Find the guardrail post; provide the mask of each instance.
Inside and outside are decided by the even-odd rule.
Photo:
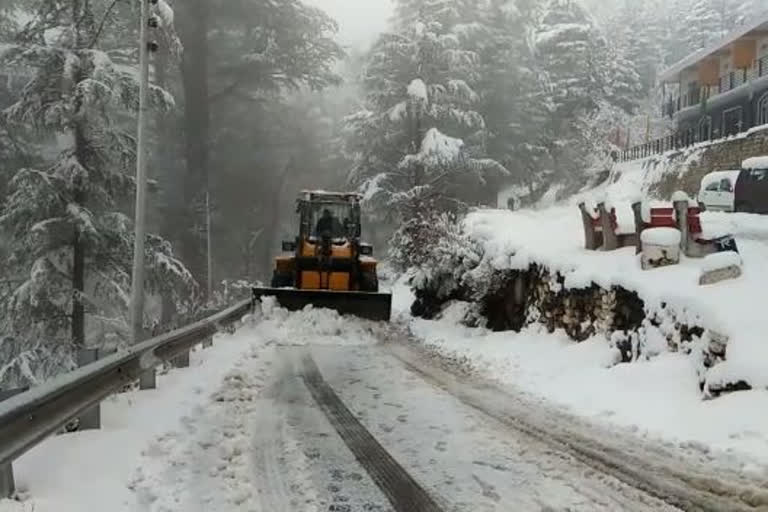
[[[156,372],[155,367],[147,370],[140,375],[139,382],[139,386],[140,390],[156,389]]]
[[[12,498],[15,492],[15,486],[12,463],[9,463],[4,465],[0,465],[0,499]]]
[[[81,413],[78,418],[78,430],[84,430],[99,429],[101,425],[100,422],[100,404],[97,404]],[[80,349],[77,355],[78,366],[82,367],[97,361],[101,355],[99,349]]]
[[[0,499],[8,498],[12,498],[15,492],[15,484],[12,463],[10,462],[6,464],[0,465]],[[29,389],[28,387],[27,387],[8,390],[0,390],[0,402],[8,399]]]

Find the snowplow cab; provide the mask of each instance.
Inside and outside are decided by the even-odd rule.
[[[297,201],[297,211],[299,219],[298,234],[296,239],[282,242],[282,254],[275,259],[271,288],[254,288],[254,297],[275,296],[282,307],[293,310],[302,309],[308,305],[333,309],[343,314],[350,314],[374,320],[389,320],[391,312],[391,294],[380,293],[377,272],[377,261],[373,256],[373,247],[361,241],[361,195],[354,193],[340,193],[320,191],[303,191]]]

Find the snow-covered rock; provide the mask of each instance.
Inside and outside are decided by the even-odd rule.
[[[705,257],[702,263],[702,270],[706,272],[723,269],[732,266],[736,266],[740,267],[742,263],[741,257],[738,253],[731,251],[727,251],[709,255]]]
[[[740,277],[742,273],[741,267],[742,263],[741,257],[737,252],[730,251],[708,255],[703,261],[699,284],[704,285],[714,284],[729,279],[734,279]]]

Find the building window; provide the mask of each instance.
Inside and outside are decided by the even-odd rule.
[[[734,107],[723,112],[723,117],[722,132],[725,137],[737,134],[742,131],[743,123],[743,111],[742,107]]]
[[[705,116],[700,119],[698,126],[698,141],[707,141],[711,139],[712,131],[712,121],[711,116]]]
[[[758,125],[768,124],[768,92],[765,92],[758,101],[757,106],[757,115],[756,117]]]

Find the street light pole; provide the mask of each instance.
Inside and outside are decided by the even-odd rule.
[[[147,167],[147,128],[146,124],[149,83],[149,18],[150,0],[141,0],[140,40],[139,42],[140,72],[139,107],[138,118],[136,188],[135,219],[135,232],[130,310],[132,334],[132,343],[137,344],[144,339],[143,324],[144,302],[144,261],[145,245],[146,211]]]

